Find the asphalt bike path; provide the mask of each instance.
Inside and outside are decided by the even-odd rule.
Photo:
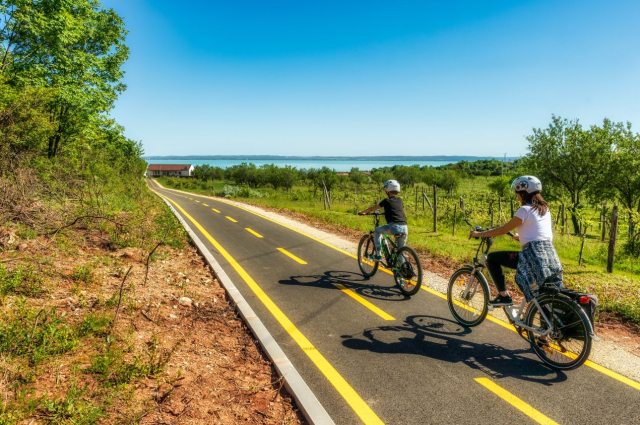
[[[169,200],[206,245],[268,329],[330,415],[337,424],[377,423],[393,424],[462,423],[483,423],[508,424],[517,423],[577,424],[611,422],[623,424],[640,423],[640,390],[588,367],[568,372],[558,372],[542,364],[531,351],[527,343],[510,330],[489,321],[471,330],[458,325],[453,319],[443,299],[425,290],[410,298],[404,297],[394,285],[392,276],[381,271],[368,281],[362,278],[356,260],[348,254],[265,218],[217,199],[165,189],[151,180],[150,187]],[[247,276],[258,286],[258,294],[246,281]],[[220,245],[215,247],[204,231]],[[240,266],[244,272],[239,272],[232,262]],[[274,314],[273,304],[279,312]]]

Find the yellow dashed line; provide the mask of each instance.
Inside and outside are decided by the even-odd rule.
[[[362,297],[358,295],[353,291],[347,288],[341,284],[333,284],[343,292],[351,297],[378,315],[385,320],[393,321],[395,318],[374,305]]]
[[[213,211],[217,213],[220,213],[220,211],[214,208],[212,208],[212,212]]]
[[[282,248],[277,248],[277,250],[281,252],[291,258],[297,262],[301,264],[306,265],[307,263],[303,260],[294,255]]]
[[[539,424],[548,425],[560,425],[514,395],[505,390],[487,378],[476,378],[475,381],[479,383],[503,399]]]
[[[235,223],[237,223],[237,220],[234,219],[228,216],[225,216],[227,219]]]
[[[203,203],[202,204],[202,205],[207,207],[210,205]]]
[[[263,238],[263,236],[261,235],[249,228],[245,228],[245,230],[246,230],[250,233],[259,238]]]

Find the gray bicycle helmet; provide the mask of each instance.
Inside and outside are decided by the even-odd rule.
[[[542,185],[540,180],[534,176],[522,176],[517,178],[513,181],[511,185],[511,189],[517,192],[524,191],[528,193],[540,192],[542,189]]]

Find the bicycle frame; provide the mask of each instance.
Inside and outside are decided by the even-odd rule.
[[[545,336],[551,333],[552,324],[541,308],[536,297],[528,304],[524,298],[519,307],[509,306],[502,306],[509,321],[513,324],[541,336]],[[487,237],[482,239],[475,256],[473,260],[473,265],[468,265],[471,269],[469,281],[463,293],[464,298],[469,299],[476,295],[479,283],[475,278],[475,272],[481,272],[485,268],[489,250],[493,244],[493,238]],[[522,314],[530,303],[534,303],[540,312],[541,316],[547,325],[547,329],[543,331],[541,328],[534,328],[526,325],[521,321]],[[493,306],[489,305],[489,310],[493,310]],[[479,254],[484,247],[481,256]]]
[[[383,233],[383,238],[381,242],[381,247],[383,255],[384,253],[385,262],[381,264],[386,268],[392,269],[391,265],[395,263],[396,258],[398,249],[397,244],[393,241],[389,235]],[[375,217],[375,228],[380,227],[380,213],[374,212],[375,213],[369,213]],[[374,237],[374,230],[369,232],[372,238]]]

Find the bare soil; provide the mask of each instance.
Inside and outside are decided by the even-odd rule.
[[[112,319],[118,311],[114,328],[105,335],[85,337],[77,348],[61,356],[53,356],[44,363],[32,368],[32,381],[17,386],[15,380],[28,367],[21,358],[0,357],[0,397],[5,407],[22,402],[26,411],[29,400],[64,398],[72,386],[83,387],[83,401],[104,408],[101,423],[182,424],[300,424],[305,422],[284,389],[282,381],[226,298],[225,293],[194,247],[186,245],[182,250],[161,246],[152,260],[145,281],[147,253],[135,248],[112,249],[104,242],[109,236],[80,228],[65,229],[65,235],[53,241],[41,238],[28,241],[16,249],[0,251],[0,263],[10,270],[19,266],[35,268],[43,279],[45,291],[41,296],[26,299],[27,303],[37,309],[55,307],[57,315],[65,319],[70,326],[78,327],[88,315],[106,314]],[[160,364],[166,360],[160,371],[116,387],[91,370],[96,358],[104,353],[109,338],[115,339],[127,363]],[[75,423],[72,418],[58,421],[42,404],[29,411],[19,423]],[[18,296],[7,295],[0,304],[0,317],[18,302]],[[78,279],[78,270],[90,270],[83,281]]]

